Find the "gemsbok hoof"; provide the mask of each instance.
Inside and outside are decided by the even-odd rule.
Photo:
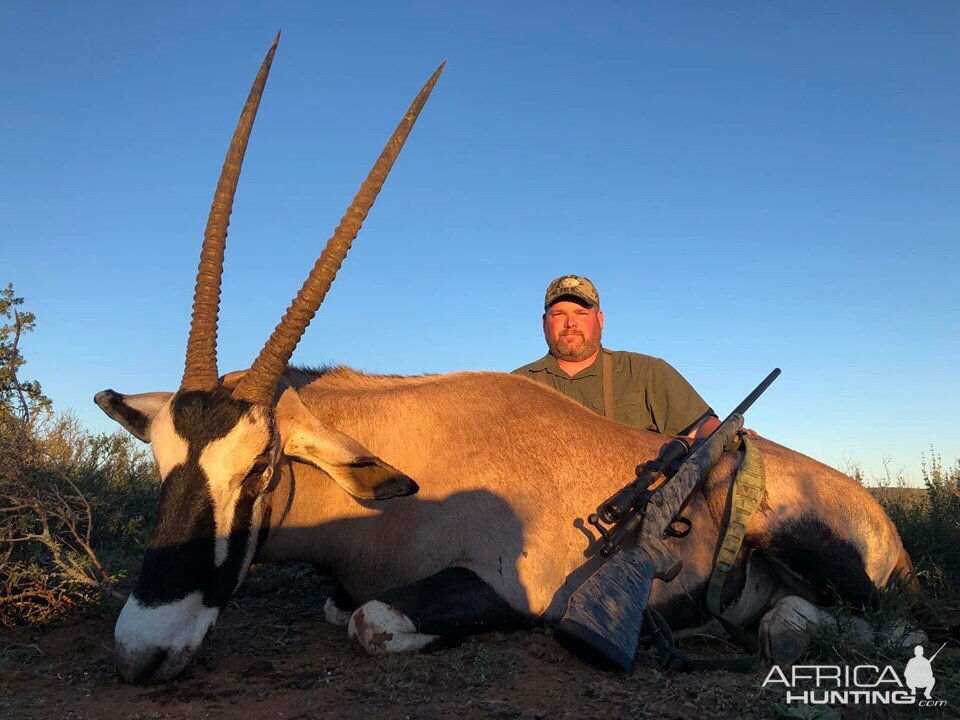
[[[410,618],[391,606],[376,600],[372,600],[359,607],[351,616],[348,625],[348,637],[357,642],[371,655],[382,655],[418,651],[437,640],[440,636],[418,633]]]

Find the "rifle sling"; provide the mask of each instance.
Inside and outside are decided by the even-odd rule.
[[[761,501],[765,486],[765,475],[761,455],[753,443],[742,434],[743,460],[731,485],[729,501],[729,516],[724,535],[717,552],[707,594],[707,608],[710,613],[719,617],[723,609],[720,603],[721,592],[726,578],[733,566],[743,542],[749,521]]]
[[[707,609],[735,641],[747,650],[748,655],[731,658],[693,658],[677,649],[669,625],[659,613],[648,607],[645,616],[646,626],[650,634],[647,640],[657,649],[657,661],[663,668],[676,672],[723,670],[734,672],[751,672],[759,667],[761,659],[758,643],[751,633],[722,617],[720,602],[722,588],[742,545],[750,517],[758,506],[764,490],[765,476],[760,453],[745,434],[741,434],[743,459],[731,486],[729,502],[729,520],[715,559],[713,572],[708,586]]]
[[[612,352],[603,348],[602,353],[601,364],[602,386],[604,409],[604,415],[607,419],[614,420],[614,401],[613,384],[612,361]]]
[[[752,652],[748,655],[729,658],[702,658],[692,657],[677,649],[672,633],[665,619],[653,608],[648,607],[645,613],[645,626],[651,634],[646,640],[654,645],[657,651],[657,663],[665,669],[674,672],[698,672],[720,670],[731,672],[752,672],[760,666],[761,657],[757,642],[747,633],[737,626],[718,617],[725,630],[740,644]]]

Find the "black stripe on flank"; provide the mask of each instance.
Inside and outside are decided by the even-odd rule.
[[[666,601],[656,603],[654,607],[664,618],[672,629],[677,629],[695,627],[709,621],[712,616],[706,608],[706,600],[709,578],[705,578],[688,587],[686,592],[678,593]],[[742,552],[726,579],[721,592],[721,607],[726,608],[739,597],[744,588],[746,580],[746,565],[745,556]]]
[[[831,595],[831,587],[835,589],[842,599],[855,605],[877,609],[878,591],[866,571],[863,559],[857,548],[848,541],[840,537],[820,519],[811,515],[806,515],[777,527],[764,549],[802,576],[816,585],[822,596],[822,600],[828,602],[834,599]]]
[[[375,598],[393,607],[409,617],[419,633],[447,636],[447,640],[475,633],[518,627],[530,623],[529,619],[515,610],[473,571],[460,567],[450,567],[414,583],[382,593]]]

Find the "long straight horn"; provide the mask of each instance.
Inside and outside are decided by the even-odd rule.
[[[211,390],[217,386],[218,376],[216,352],[217,328],[222,272],[228,225],[245,152],[267,78],[280,37],[278,33],[263,62],[243,109],[228,150],[217,186],[204,235],[195,288],[190,334],[188,339],[184,374],[181,384],[181,390]]]
[[[417,118],[445,66],[445,61],[436,70],[421,90],[402,119],[356,195],[297,295],[249,370],[234,390],[233,397],[255,403],[270,404],[279,378],[304,332],[321,304],[362,225]]]

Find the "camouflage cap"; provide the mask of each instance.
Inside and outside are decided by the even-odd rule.
[[[587,278],[575,275],[564,275],[552,281],[547,288],[544,305],[545,309],[564,296],[571,296],[579,299],[593,306],[599,306],[599,295],[593,283]]]

